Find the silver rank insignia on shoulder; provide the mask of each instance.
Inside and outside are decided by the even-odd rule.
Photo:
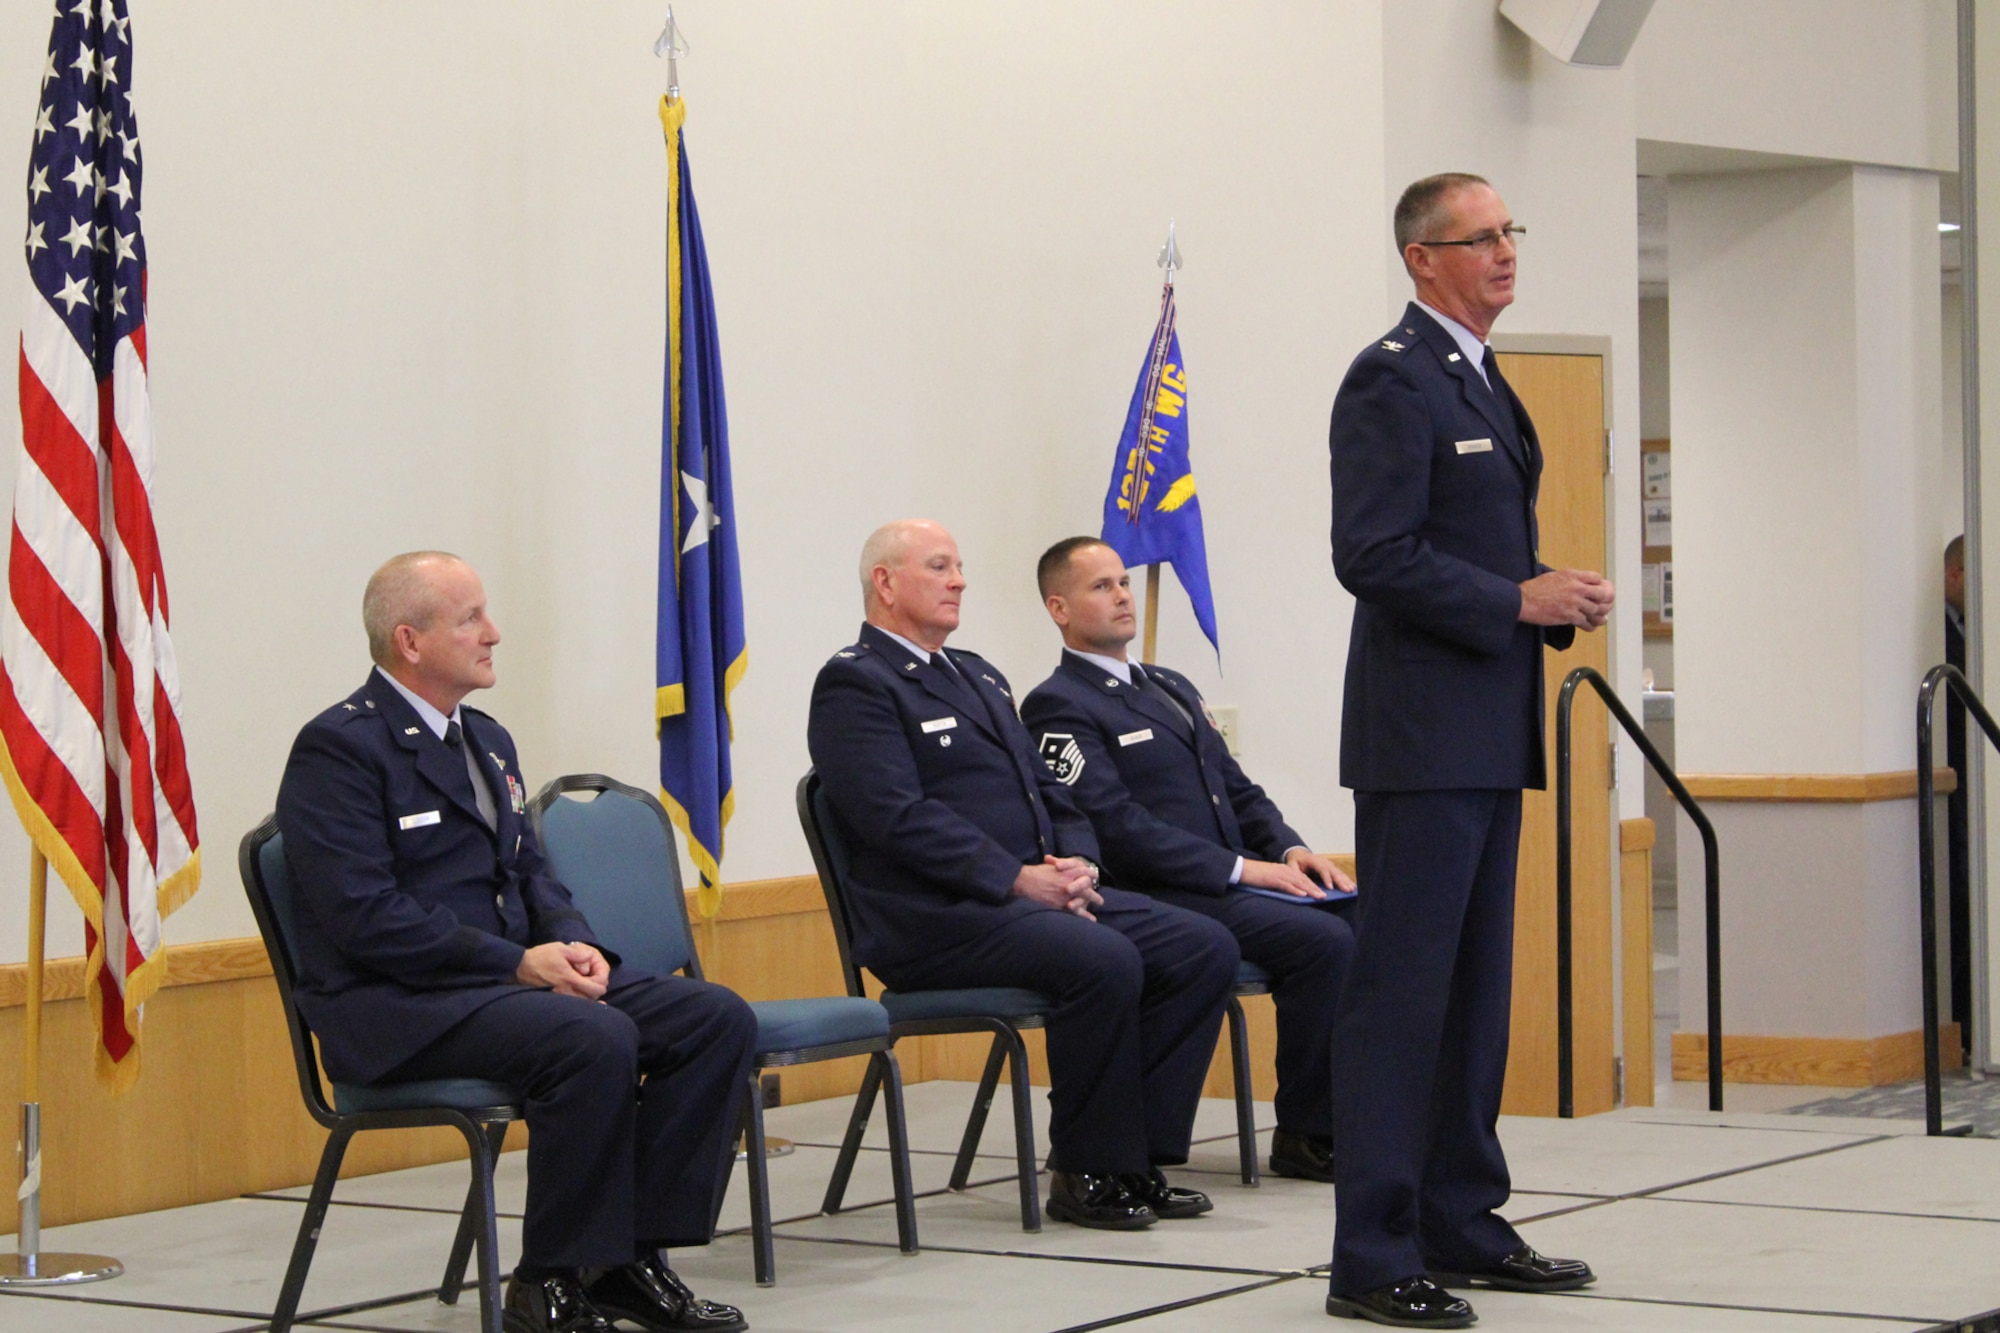
[[[851,659],[856,656],[854,653],[843,650],[835,654],[836,658]]]
[[[344,702],[341,706],[349,711],[357,711],[356,706],[349,702]]]
[[[982,673],[982,679],[986,680],[988,683],[997,685],[998,683],[993,676]]]
[[[1057,779],[1067,785],[1075,785],[1085,767],[1085,758],[1072,733],[1044,733],[1040,740],[1038,752]]]
[[[1404,350],[1406,345],[1390,339],[1385,339],[1381,345],[1387,351],[1398,352]]]
[[[419,733],[419,728],[415,726],[409,726],[404,729],[404,735],[415,735]]]

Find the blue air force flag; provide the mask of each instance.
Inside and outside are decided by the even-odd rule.
[[[699,871],[701,912],[710,918],[720,909],[719,873],[724,828],[733,812],[730,697],[747,664],[721,364],[708,266],[681,133],[685,99],[662,100],[660,111],[668,151],[667,322],[656,655],[656,713],[663,803],[685,837],[690,858]]]
[[[1187,376],[1178,343],[1173,288],[1169,285],[1164,296],[1161,316],[1127,414],[1105,500],[1101,538],[1131,568],[1163,561],[1171,565],[1190,599],[1197,622],[1211,644],[1220,649],[1208,572],[1200,505],[1191,468],[1187,414]]]

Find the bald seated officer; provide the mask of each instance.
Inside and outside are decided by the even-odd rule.
[[[1142,886],[1156,900],[1212,918],[1232,933],[1244,957],[1271,974],[1278,1029],[1276,1115],[1270,1166],[1279,1175],[1329,1182],[1333,1179],[1332,1031],[1336,1006],[1355,942],[1345,901],[1328,901],[1329,889],[1345,898],[1354,882],[1328,858],[1313,851],[1234,760],[1193,683],[1167,668],[1131,661],[1127,651],[1137,629],[1129,575],[1119,554],[1099,539],[1074,536],[1052,546],[1039,561],[1038,582],[1048,612],[1063,635],[1064,649],[1056,671],[1024,699],[1021,712],[1043,755],[1095,828],[1107,871],[1116,882]]]
[[[514,1088],[529,1124],[528,1184],[521,1257],[505,1294],[508,1333],[608,1333],[615,1318],[647,1329],[728,1333],[748,1327],[737,1308],[696,1298],[667,1265],[664,1250],[710,1240],[733,1158],[733,1138],[757,1027],[748,1005],[721,986],[636,972],[603,947],[543,858],[526,815],[526,789],[511,736],[497,721],[460,701],[495,682],[493,651],[500,639],[478,574],[457,557],[429,550],[394,557],[368,581],[362,612],[375,667],[358,690],[308,723],[292,746],[275,812],[298,900],[298,1004],[317,1035],[328,1074],[349,1084],[478,1077]]]
[[[1239,956],[1234,939],[1214,921],[1099,882],[1099,847],[1088,822],[1038,756],[1001,672],[975,653],[944,647],[957,626],[966,579],[955,540],[935,522],[907,521],[886,525],[867,539],[860,565],[866,621],[857,642],[833,655],[817,676],[810,709],[809,747],[839,830],[850,849],[854,957],[895,990],[997,986],[1029,988],[1050,998],[1046,1032],[1051,1081],[1050,1217],[1088,1227],[1131,1229],[1206,1212],[1213,1206],[1203,1193],[1171,1185],[1160,1168],[1187,1161],[1195,1112]]]

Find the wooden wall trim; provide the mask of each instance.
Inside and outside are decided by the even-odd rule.
[[[1863,803],[1915,798],[1918,791],[1918,772],[1914,769],[1862,774],[1683,774],[1680,778],[1691,794],[1701,800],[1762,802]],[[1936,769],[1935,792],[1941,795],[1956,790],[1956,774],[1949,768]]]
[[[1655,842],[1655,825],[1644,817],[1620,821],[1620,867],[1622,984],[1621,1001],[1624,1084],[1624,1106],[1650,1106],[1654,1104],[1654,1014],[1652,852]]]
[[[166,972],[161,985],[166,988],[270,976],[272,969],[261,938],[244,937],[167,946]],[[86,959],[78,955],[47,960],[44,972],[44,1001],[52,1002],[83,997]],[[23,1006],[26,1000],[26,963],[0,965],[0,1009]]]
[[[1867,1087],[1905,1081],[1922,1075],[1924,1065],[1922,1029],[1871,1038],[1823,1038],[1724,1034],[1723,1063],[1725,1082],[1844,1087]],[[1707,1080],[1707,1034],[1675,1031],[1671,1039],[1672,1076],[1677,1081]],[[1959,1068],[1962,1042],[1956,1022],[1941,1024],[1941,1066],[1947,1070]]]
[[[737,921],[826,911],[825,899],[817,875],[804,875],[734,883],[723,886],[721,907],[717,921]],[[688,889],[686,895],[690,914],[696,921],[700,919],[696,904],[696,890]]]
[[[163,988],[249,979],[271,975],[271,966],[261,938],[253,936],[168,945]],[[725,886],[720,922],[825,912],[825,902],[817,877],[809,875],[743,882]],[[53,1002],[83,997],[86,959],[79,955],[47,960],[44,973],[44,1001]],[[26,1004],[26,963],[0,965],[0,1010]],[[690,913],[695,913],[694,890],[687,892]]]

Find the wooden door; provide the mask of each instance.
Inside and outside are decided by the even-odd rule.
[[[1525,792],[1517,887],[1511,1039],[1503,1112],[1555,1116],[1557,1109],[1555,746],[1556,699],[1562,680],[1576,666],[1591,666],[1609,676],[1607,633],[1579,633],[1571,650],[1546,654],[1548,790]],[[1572,731],[1574,1094],[1576,1114],[1600,1113],[1615,1106],[1609,715],[1587,685],[1576,700]],[[1553,568],[1609,569],[1606,537],[1605,438],[1602,356],[1500,353],[1499,364],[1536,424],[1545,458],[1538,504],[1541,561]]]

